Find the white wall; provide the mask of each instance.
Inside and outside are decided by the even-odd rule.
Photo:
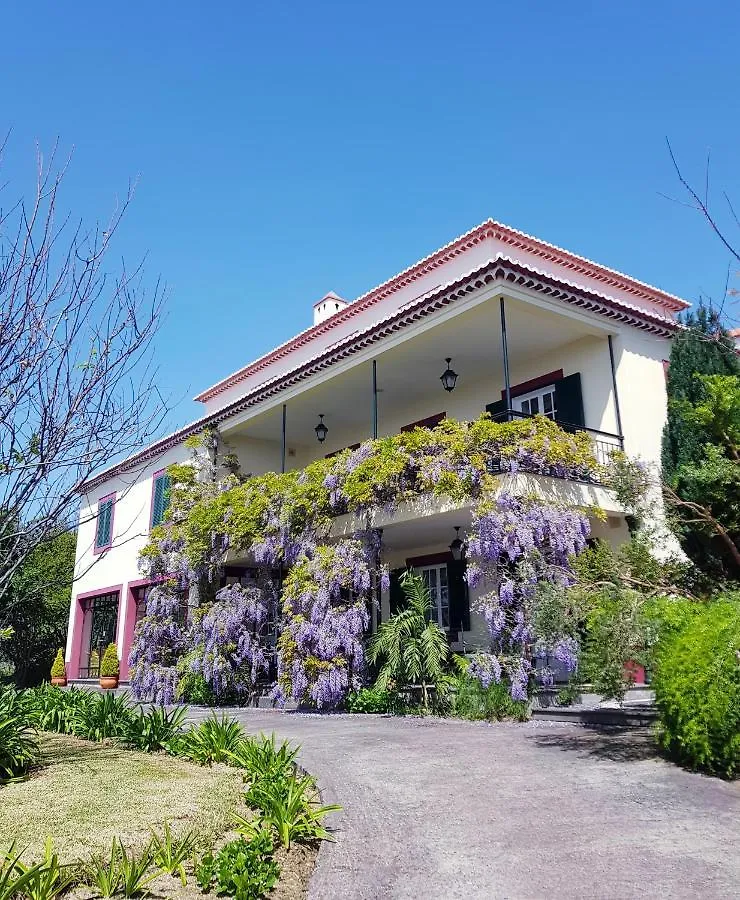
[[[138,567],[139,553],[149,540],[152,491],[152,474],[174,463],[190,460],[190,451],[181,445],[167,451],[154,460],[132,471],[113,477],[81,499],[75,567],[76,580],[72,592],[66,659],[70,663],[78,609],[76,598],[82,594],[122,585],[119,606],[124,607],[127,583],[141,578]],[[116,496],[113,518],[113,540],[111,548],[99,554],[94,554],[98,500],[114,492]],[[117,638],[121,656],[125,624],[123,617],[119,615]]]

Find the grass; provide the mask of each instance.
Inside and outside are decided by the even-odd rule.
[[[0,788],[0,849],[14,841],[28,859],[42,855],[46,835],[53,834],[55,850],[64,862],[87,856],[92,851],[108,851],[115,835],[129,847],[145,845],[150,837],[150,828],[168,820],[177,834],[191,829],[216,838],[228,829],[242,790],[242,777],[238,770],[218,766],[206,768],[162,754],[148,754],[125,749],[113,744],[95,744],[64,735],[44,734],[41,741],[42,751],[41,767],[27,781]]]

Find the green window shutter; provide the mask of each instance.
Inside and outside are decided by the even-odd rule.
[[[468,585],[464,577],[466,564],[464,560],[453,560],[447,563],[448,571],[450,613],[450,629],[454,632],[461,630],[470,631],[470,609]]]
[[[557,421],[571,425],[585,427],[585,422],[580,373],[576,372],[556,382],[555,387],[556,415]]]
[[[400,579],[403,574],[406,570],[406,567],[401,567],[390,572],[389,601],[389,605],[390,615],[394,615],[404,604],[404,594],[401,586]]]
[[[114,500],[111,498],[99,504],[95,544],[96,548],[107,547],[111,542],[112,516]]]
[[[502,399],[486,405],[486,411],[490,414],[494,421],[505,421],[507,416],[506,401]]]
[[[152,527],[160,525],[164,518],[164,516],[169,505],[170,485],[170,477],[167,473],[163,473],[155,477],[154,482],[151,523]]]

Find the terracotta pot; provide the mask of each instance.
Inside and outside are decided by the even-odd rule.
[[[101,675],[99,679],[99,684],[102,689],[114,689],[118,687],[119,680],[118,676],[103,676]]]
[[[51,683],[53,686],[66,687],[67,685],[67,680],[66,676],[64,677],[51,677]]]

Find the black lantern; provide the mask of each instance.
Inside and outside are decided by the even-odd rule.
[[[455,561],[460,561],[462,558],[464,546],[463,542],[459,535],[460,526],[455,526],[456,536],[449,546],[449,548]]]
[[[456,372],[450,368],[451,358],[446,358],[447,368],[440,377],[443,386],[446,391],[450,392],[454,390],[458,376]]]
[[[328,429],[323,421],[324,415],[320,413],[319,418],[320,420],[318,424],[315,428],[315,431],[319,442],[322,443],[324,442],[328,433]]]

